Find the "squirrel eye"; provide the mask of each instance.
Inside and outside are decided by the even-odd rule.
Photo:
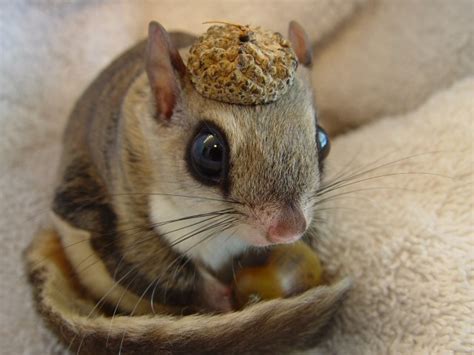
[[[198,179],[207,184],[219,184],[223,176],[225,161],[225,150],[223,140],[219,134],[208,129],[202,129],[194,138],[190,150],[190,166]]]
[[[321,161],[325,159],[329,153],[330,149],[330,143],[328,134],[326,132],[321,126],[317,125],[317,140],[319,159]]]

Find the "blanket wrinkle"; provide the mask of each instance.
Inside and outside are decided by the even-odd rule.
[[[474,6],[471,0],[459,0],[448,2],[441,0],[401,1],[375,0],[368,3],[342,30],[335,33],[321,51],[316,52],[313,75],[321,116],[330,133],[335,134],[358,126],[384,116],[406,113],[416,108],[435,92],[449,87],[458,80],[474,74],[474,27],[471,22],[474,17]]]

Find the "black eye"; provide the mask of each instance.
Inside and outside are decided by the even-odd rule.
[[[319,159],[321,161],[325,159],[329,153],[330,149],[330,143],[329,138],[326,132],[323,128],[318,125],[317,128],[317,140]]]
[[[202,182],[209,184],[217,184],[221,182],[224,174],[226,159],[226,153],[224,141],[219,133],[206,127],[199,132],[195,137],[191,145],[189,154],[190,160],[190,165],[193,172]]]

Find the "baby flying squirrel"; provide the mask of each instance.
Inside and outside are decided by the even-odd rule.
[[[278,101],[260,105],[243,105],[229,104],[202,97],[193,86],[179,50],[194,42],[194,37],[182,34],[168,34],[160,24],[153,22],[149,24],[148,41],[139,44],[114,61],[90,86],[76,104],[65,132],[59,182],[53,204],[53,219],[60,234],[67,254],[81,282],[92,295],[128,314],[152,313],[154,304],[216,312],[226,312],[232,309],[230,289],[215,276],[233,258],[250,248],[293,242],[303,237],[310,240],[314,213],[312,200],[320,185],[323,161],[329,149],[328,135],[318,125],[312,90],[308,81],[311,51],[306,34],[296,22],[289,23],[289,39],[300,65],[293,84]]]

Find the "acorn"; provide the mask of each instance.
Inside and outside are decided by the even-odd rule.
[[[322,278],[323,272],[320,261],[317,255],[306,243],[300,241],[292,244],[278,245],[273,248],[263,263],[255,266],[245,266],[235,272],[233,287],[234,301],[237,309],[240,309],[249,304],[264,300],[289,297],[300,294],[309,289],[322,284]]]
[[[281,34],[248,25],[232,24],[213,20],[219,24],[210,27],[190,48],[187,66],[191,81],[196,91],[206,98],[232,104],[249,105],[263,104],[275,101],[287,92],[294,80],[298,64],[296,55],[291,46],[289,41],[283,38]]]

